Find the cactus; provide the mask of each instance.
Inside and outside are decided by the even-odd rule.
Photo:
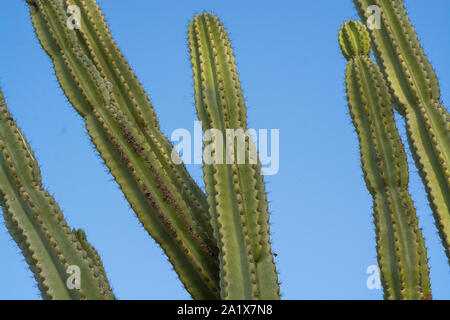
[[[279,287],[269,239],[269,214],[260,162],[255,159],[252,163],[215,165],[205,164],[204,168],[207,196],[192,179],[183,164],[175,164],[171,158],[173,147],[159,129],[158,120],[148,97],[114,41],[102,13],[95,0],[28,0],[31,19],[40,43],[52,60],[55,72],[61,87],[73,106],[84,119],[91,139],[144,227],[163,249],[188,292],[196,299],[279,299]],[[246,130],[246,111],[229,42],[224,29],[213,15],[204,18],[196,17],[189,28],[198,115],[205,131],[214,127],[225,133],[226,128]],[[77,27],[66,23],[74,4],[79,8],[81,18]],[[215,50],[216,45],[220,53],[216,60],[203,60],[208,54],[203,50]],[[214,73],[213,83],[204,83],[204,67],[210,76]],[[208,31],[206,38],[196,32],[204,26]],[[255,148],[251,140],[244,143],[246,151]],[[222,95],[224,100],[214,102],[214,98]],[[205,90],[209,96],[203,104]],[[202,18],[202,27],[197,23]],[[213,40],[209,36],[220,37]],[[213,107],[210,103],[219,103]]]
[[[407,159],[402,142],[396,127],[391,96],[380,69],[370,58],[370,39],[367,30],[360,22],[350,21],[343,26],[339,32],[339,42],[343,54],[348,61],[346,72],[346,84],[348,104],[352,120],[359,139],[362,168],[366,185],[373,198],[378,260],[385,299],[431,299],[431,294],[427,253],[422,232],[418,225],[414,204],[408,191],[408,181],[409,177]]]
[[[368,6],[377,5],[381,12],[381,28],[371,28],[370,34],[374,49],[374,54],[394,97],[396,109],[406,119],[407,136],[414,159],[425,188],[445,250],[450,263],[450,116],[448,111],[441,103],[440,92],[438,79],[421,46],[412,24],[406,12],[403,1],[399,0],[354,0],[356,8],[362,20],[367,21],[371,13],[367,11]]]
[[[206,137],[211,138],[212,142],[210,146],[204,145],[204,164],[203,169],[205,186],[208,198],[209,212],[220,253],[220,278],[221,298],[226,299],[279,299],[279,287],[269,239],[269,220],[268,207],[261,170],[261,164],[256,158],[255,147],[247,130],[245,103],[236,69],[235,60],[225,28],[213,14],[204,14],[196,15],[190,24],[188,34],[195,90],[195,97],[197,113]],[[205,162],[207,147],[212,147],[213,161]]]
[[[0,203],[2,207],[6,227],[13,238],[20,248],[35,277],[43,299],[115,299],[112,292],[101,261],[95,248],[87,242],[86,236],[82,230],[71,230],[54,198],[43,188],[38,164],[30,147],[8,110],[1,89],[0,92]],[[72,288],[68,286],[70,270],[74,266],[78,267],[80,272],[79,287]]]
[[[58,2],[54,0],[29,0],[31,19],[41,45],[52,59],[56,75],[61,86],[72,105],[84,119],[90,137],[144,227],[160,245],[165,252],[188,292],[196,299],[219,299],[219,290],[217,249],[208,215],[208,206],[205,195],[192,179],[183,165],[175,165],[170,158],[172,146],[160,130],[154,110],[141,85],[113,40],[102,13],[94,0],[71,0]],[[70,5],[75,5],[81,10],[80,28],[69,28],[66,22],[68,18],[66,12]]]
[[[104,17],[95,0],[26,0],[34,29],[42,47],[51,58],[57,79],[68,100],[83,119],[90,138],[145,229],[162,248],[186,289],[194,299],[280,299],[280,290],[270,242],[269,211],[261,165],[247,125],[246,107],[229,38],[224,27],[215,15],[205,13],[195,16],[187,28],[194,82],[196,111],[204,132],[203,165],[205,192],[194,182],[169,141],[160,130],[157,116],[145,91],[113,39]],[[441,104],[437,79],[420,46],[400,0],[354,0],[363,19],[367,19],[365,8],[376,3],[383,11],[383,28],[369,32],[360,22],[345,23],[339,34],[342,53],[348,61],[346,76],[347,96],[351,116],[358,135],[365,182],[373,198],[378,260],[386,299],[430,299],[431,295],[427,251],[408,187],[409,172],[405,151],[395,124],[392,102],[396,102],[398,111],[406,118],[409,141],[426,187],[443,243],[450,258],[449,245],[449,114]],[[97,250],[89,244],[83,231],[69,229],[55,201],[42,187],[38,165],[30,148],[8,112],[0,93],[0,199],[8,229],[21,248],[36,278],[44,299],[114,299]],[[66,287],[67,269],[75,264],[82,270],[81,289],[74,290]],[[370,58],[370,36],[381,70]],[[80,15],[80,20],[73,20],[73,14]]]

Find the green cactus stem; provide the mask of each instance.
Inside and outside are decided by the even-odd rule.
[[[353,123],[358,134],[362,167],[366,184],[373,198],[374,218],[376,233],[378,260],[385,299],[426,299],[431,298],[429,274],[425,244],[415,211],[414,204],[408,191],[409,174],[406,154],[395,123],[392,99],[380,69],[370,58],[370,39],[367,30],[360,22],[351,21],[344,24],[339,33],[339,42],[343,53],[348,62],[346,73],[346,83],[348,104]]]
[[[196,110],[206,136],[213,141],[209,146],[204,145],[204,159],[208,155],[206,151],[211,146],[213,158],[211,163],[204,161],[203,169],[205,185],[210,208],[209,212],[220,252],[220,283],[222,299],[279,299],[279,287],[269,239],[269,220],[268,207],[260,162],[256,158],[254,145],[250,136],[244,137],[247,129],[245,105],[233,54],[226,30],[217,18],[212,14],[195,15],[189,26],[188,33],[192,66],[194,78]],[[236,136],[245,140],[245,157],[240,151]],[[245,161],[238,162],[240,154]],[[219,137],[223,140],[220,144]]]
[[[8,110],[3,95],[0,89],[0,204],[2,208],[6,227],[21,250],[37,282],[41,294],[44,299],[115,299],[104,271],[103,265],[94,247],[88,243],[83,230],[71,230],[54,198],[43,188],[38,164],[30,147]],[[70,268],[75,266],[80,271],[79,288],[69,286]]]
[[[374,49],[374,54],[383,72],[395,99],[397,111],[404,116],[406,121],[407,135],[413,156],[428,195],[429,202],[448,258],[450,263],[450,115],[441,102],[439,84],[435,73],[423,50],[405,8],[402,0],[354,0],[356,8],[362,20],[366,21],[372,13],[367,11],[367,6],[376,5],[381,11],[381,24],[379,29],[373,28],[370,33]]]
[[[84,119],[88,133],[108,168],[121,188],[143,226],[159,244],[165,252],[186,289],[196,299],[219,299],[219,272],[218,251],[208,213],[208,203],[205,195],[189,175],[183,164],[175,165],[171,159],[172,145],[160,130],[154,110],[141,85],[114,41],[100,9],[94,0],[28,0],[32,22],[40,43],[51,59],[60,85],[72,105]],[[72,9],[77,7],[80,13],[79,25],[75,27],[66,22],[72,17]]]

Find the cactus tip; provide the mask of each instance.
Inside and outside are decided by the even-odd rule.
[[[349,22],[345,22],[341,28],[339,32],[339,44],[343,53],[344,57],[348,60],[356,56],[370,56],[370,37],[366,27],[359,21],[350,20]]]

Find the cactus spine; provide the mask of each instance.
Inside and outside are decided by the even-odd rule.
[[[405,151],[395,123],[391,96],[379,67],[370,58],[370,39],[367,30],[360,22],[351,21],[344,24],[339,33],[339,42],[343,53],[348,62],[346,73],[346,83],[348,104],[353,123],[358,134],[362,167],[367,187],[373,197],[378,259],[385,299],[431,299],[431,293],[426,248],[416,215],[414,205],[408,190],[408,166]]]
[[[209,210],[216,240],[220,251],[220,276],[221,298],[226,299],[279,299],[279,287],[269,239],[269,219],[268,208],[260,164],[255,155],[255,147],[250,137],[245,135],[247,129],[245,104],[235,65],[235,60],[225,28],[213,14],[204,14],[195,16],[189,26],[188,35],[194,80],[197,115],[201,122],[206,137],[211,138],[212,142],[209,146],[204,145],[204,178],[209,206]],[[245,163],[239,162],[240,152],[236,137],[245,141]],[[206,151],[208,147],[212,147],[213,163],[205,162]],[[241,134],[232,135],[237,132]]]
[[[450,115],[441,102],[438,79],[421,46],[411,22],[406,12],[403,1],[399,0],[354,0],[355,5],[362,20],[366,21],[370,15],[366,10],[369,5],[377,5],[381,11],[381,24],[380,29],[369,30],[374,48],[374,54],[383,72],[395,99],[397,111],[405,117],[408,139],[415,162],[427,192],[431,208],[448,258],[450,263]]]
[[[97,251],[89,244],[83,231],[70,229],[58,205],[42,185],[39,166],[29,145],[8,110],[3,95],[0,89],[0,203],[2,207],[6,227],[21,250],[35,277],[43,299],[115,299],[113,295]],[[67,273],[70,266],[77,266],[80,271],[80,289],[67,287],[67,282],[70,275]]]
[[[219,299],[219,269],[217,248],[208,214],[208,205],[206,197],[190,176],[183,165],[175,165],[171,160],[172,145],[161,132],[152,106],[141,85],[113,40],[102,13],[95,0],[69,0],[65,1],[47,0],[28,0],[32,23],[42,46],[52,60],[58,81],[72,105],[84,119],[90,137],[144,227],[160,245],[165,252],[188,292],[196,299]],[[80,27],[72,29],[67,26],[67,10],[70,5],[77,5],[81,12]]]

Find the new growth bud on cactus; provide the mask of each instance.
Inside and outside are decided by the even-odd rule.
[[[342,53],[347,60],[351,60],[354,56],[365,56],[370,57],[370,37],[368,32],[365,26],[358,21],[350,20],[349,22],[345,22],[339,32],[339,43]]]
[[[391,96],[382,74],[378,67],[369,57],[370,49],[367,30],[360,22],[352,21],[344,24],[339,33],[339,41],[342,51],[348,62],[346,73],[346,85],[349,110],[359,139],[362,168],[366,185],[373,198],[374,218],[376,233],[378,259],[385,299],[425,299],[431,297],[427,252],[421,230],[418,225],[414,204],[408,191],[408,183],[409,175],[406,154],[395,123]]]

